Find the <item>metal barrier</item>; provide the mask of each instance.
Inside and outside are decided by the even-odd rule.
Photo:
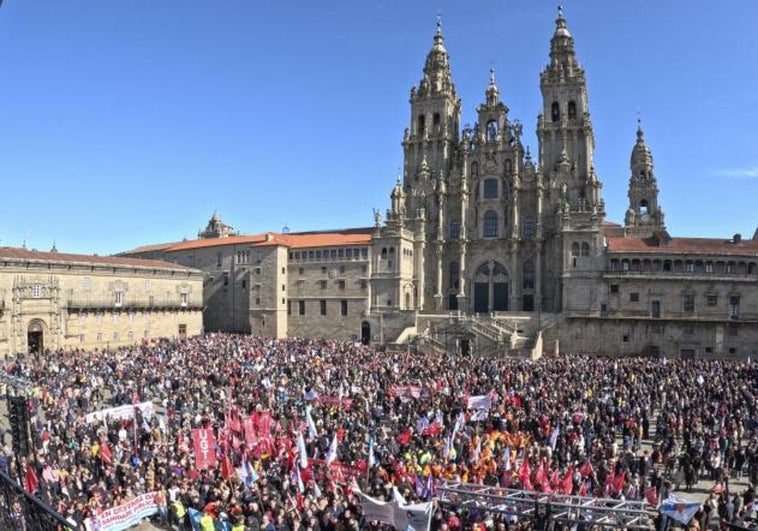
[[[47,504],[33,496],[25,492],[17,482],[2,471],[0,471],[0,530],[37,531],[79,530],[80,526],[71,524]]]
[[[438,489],[440,504],[484,513],[497,514],[532,521],[535,529],[554,529],[560,526],[582,525],[588,528],[617,529],[653,529],[656,513],[643,501],[628,501],[542,493],[502,488],[483,485],[452,482],[447,482]]]

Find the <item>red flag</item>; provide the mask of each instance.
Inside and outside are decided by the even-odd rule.
[[[535,473],[535,484],[540,485],[543,489],[548,485],[548,481],[547,476],[544,465],[544,462],[541,460]]]
[[[214,437],[212,428],[204,428],[202,429],[193,429],[193,443],[197,470],[216,468],[216,457],[214,447]]]
[[[585,481],[582,484],[579,491],[579,496],[583,496],[582,497],[586,496],[589,488],[589,483]]]
[[[569,467],[566,473],[563,477],[561,481],[561,490],[562,494],[566,495],[570,495],[573,490],[573,467]]]
[[[406,444],[410,443],[411,439],[411,437],[410,428],[406,428],[404,432],[397,436],[396,440],[397,440],[398,444]]]
[[[225,456],[222,461],[221,466],[221,473],[224,479],[228,481],[231,476],[234,472],[234,468],[229,457],[230,456]]]
[[[38,487],[39,482],[36,474],[32,466],[27,465],[27,471],[24,480],[24,488],[28,493],[32,493],[36,491]]]
[[[592,465],[589,460],[585,460],[582,465],[581,465],[579,470],[581,474],[582,478],[585,478],[592,475],[594,471]]]
[[[623,489],[625,477],[625,472],[621,471],[620,473],[616,474],[613,478],[613,488],[616,493],[620,493]]]
[[[657,487],[653,486],[645,490],[644,495],[646,500],[648,504],[653,505],[658,505],[658,496]]]
[[[531,472],[529,464],[529,459],[525,455],[523,462],[518,471],[518,476],[525,490],[533,490],[532,488],[530,476],[531,476]]]
[[[100,449],[100,454],[102,462],[107,464],[111,464],[112,460],[112,452],[106,441],[102,441]]]

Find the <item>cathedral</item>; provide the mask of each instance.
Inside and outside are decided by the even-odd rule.
[[[607,221],[601,181],[593,166],[595,143],[585,73],[577,57],[568,23],[559,9],[549,48],[549,62],[540,75],[542,110],[537,120],[538,152],[525,150],[521,122],[510,116],[492,71],[473,127],[461,127],[462,101],[458,98],[439,21],[418,84],[410,90],[410,118],[403,137],[404,168],[391,191],[387,215],[376,212],[374,227],[307,233],[267,233],[248,237],[234,232],[215,214],[197,240],[134,250],[124,255],[168,260],[204,271],[204,322],[206,330],[229,330],[270,335],[325,336],[360,339],[396,347],[531,356],[552,351],[687,357],[748,356],[758,354],[758,238],[744,239],[738,234],[724,239],[671,237],[666,229],[653,161],[641,124],[630,135],[628,206],[623,224]]]

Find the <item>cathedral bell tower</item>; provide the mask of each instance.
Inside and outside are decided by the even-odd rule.
[[[658,204],[658,191],[657,182],[653,169],[653,158],[650,149],[645,142],[643,129],[638,119],[637,139],[632,152],[630,164],[631,174],[628,193],[629,201],[629,208],[626,213],[625,224],[628,233],[640,236],[650,236],[657,232],[665,230],[664,215]]]
[[[568,28],[560,6],[555,31],[551,40],[550,53],[550,62],[541,74],[540,85],[543,98],[543,110],[538,119],[537,133],[540,145],[540,161],[543,174],[554,178],[552,184],[556,190],[563,188],[566,193],[561,195],[560,201],[567,202],[571,211],[592,211],[604,217],[604,206],[600,196],[601,184],[593,169],[594,135],[589,111],[585,72],[577,60],[574,48],[574,40]]]
[[[438,19],[432,47],[427,56],[423,70],[423,76],[418,86],[411,89],[410,100],[411,109],[410,126],[406,128],[403,141],[404,153],[404,187],[411,197],[415,195],[427,195],[434,191],[434,180],[442,173],[446,179],[452,166],[454,148],[458,141],[461,109],[461,103],[452,80],[448,53],[444,45],[441,23]],[[409,205],[408,214],[413,215],[425,205]]]

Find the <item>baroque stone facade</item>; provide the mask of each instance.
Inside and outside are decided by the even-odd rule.
[[[0,353],[41,352],[63,348],[101,349],[131,344],[157,337],[181,337],[202,334],[202,272],[160,261],[78,255],[2,247],[0,251]]]
[[[457,94],[439,22],[420,82],[410,93],[410,122],[403,136],[404,167],[390,195],[391,203],[385,217],[376,212],[374,228],[310,233],[239,236],[215,214],[198,240],[137,249],[125,255],[160,258],[204,270],[205,329],[297,336],[348,338],[451,350],[538,355],[544,350],[695,357],[758,355],[758,239],[672,238],[666,230],[651,151],[640,123],[632,147],[627,209],[623,225],[607,221],[600,179],[593,166],[595,144],[585,73],[575,54],[574,40],[560,10],[549,48],[549,62],[539,77],[543,104],[537,123],[538,151],[534,154],[524,147],[521,122],[511,118],[492,71],[473,127],[460,127],[462,103]]]

